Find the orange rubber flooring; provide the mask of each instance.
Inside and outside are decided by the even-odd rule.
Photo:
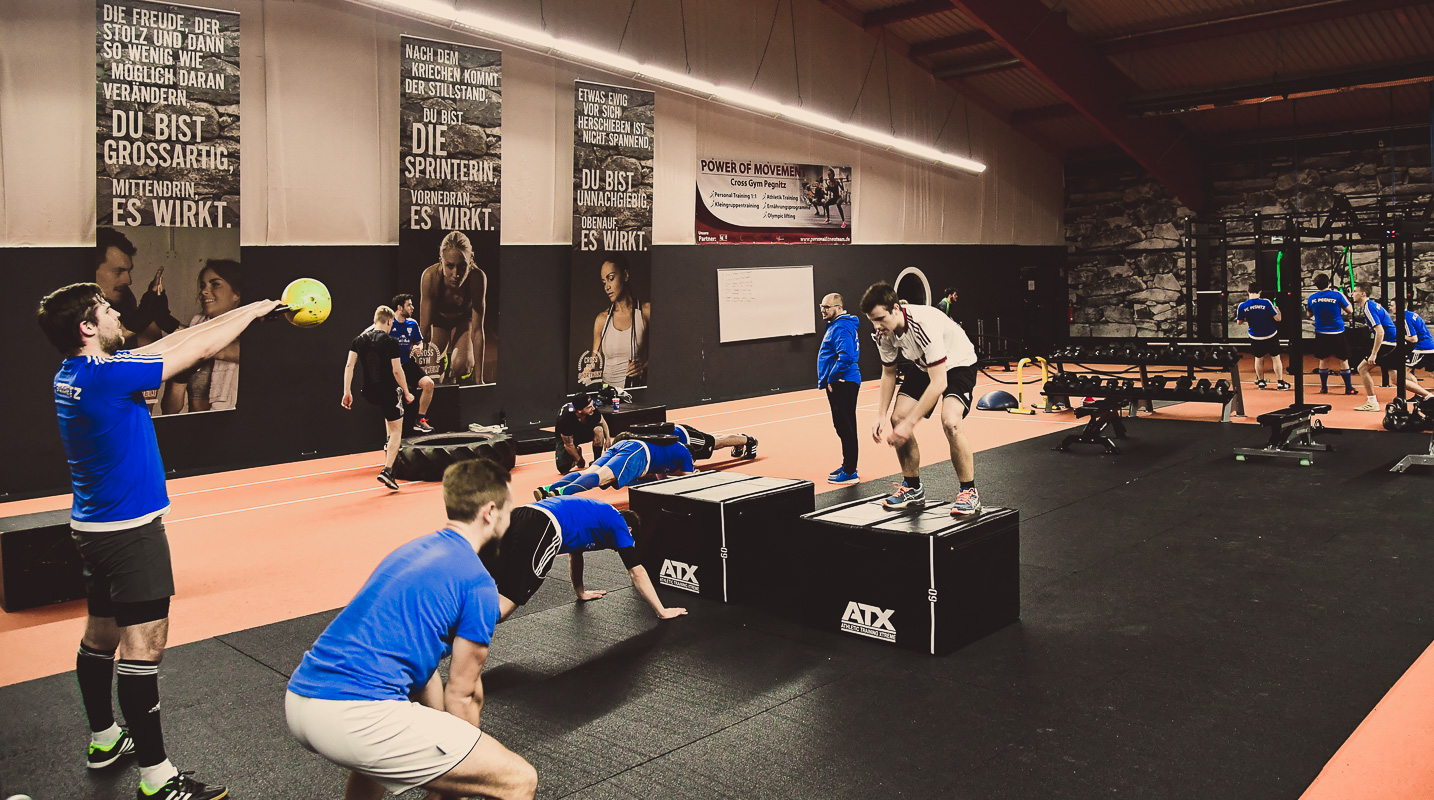
[[[343,606],[381,558],[398,545],[441,525],[444,517],[438,484],[409,482],[393,493],[375,484],[379,453],[365,453],[172,480],[169,485],[173,507],[165,522],[173,553],[177,591],[171,616],[171,647]],[[1434,654],[1433,647],[1419,658],[1354,732],[1302,796],[1304,800],[1429,800],[1434,794]],[[841,458],[822,393],[812,390],[669,411],[669,418],[713,432],[749,432],[761,441],[756,461],[712,460],[698,466],[813,480],[818,492],[834,489],[824,479]],[[73,645],[83,630],[85,611],[83,600],[0,615],[0,687],[73,669]],[[1071,412],[1032,415],[974,412],[968,421],[968,435],[978,451],[1080,425]],[[1318,378],[1306,374],[1307,402],[1329,402],[1335,409],[1323,418],[1328,427],[1378,429],[1382,415],[1351,410],[1364,396],[1317,395]],[[549,454],[519,456],[513,486],[520,503],[527,502],[533,488],[557,477]],[[1294,393],[1255,389],[1248,358],[1242,366],[1247,416],[1232,421],[1254,423],[1258,414],[1292,404]],[[894,454],[864,438],[858,469],[868,479],[897,472]],[[1158,408],[1148,419],[1219,420],[1220,410],[1216,404],[1185,403]],[[949,458],[939,426],[928,422],[916,428],[924,467]],[[67,508],[68,494],[0,504],[0,516]],[[870,381],[861,391],[858,412],[859,430],[868,432],[875,421],[878,384]],[[620,506],[626,504],[626,491],[603,491],[599,497]],[[975,395],[1001,387],[983,376]],[[1395,396],[1392,386],[1375,390],[1382,404]],[[1039,387],[1027,384],[1028,403]],[[1338,393],[1343,387],[1337,375],[1331,382]],[[1004,382],[1014,375],[995,372]]]

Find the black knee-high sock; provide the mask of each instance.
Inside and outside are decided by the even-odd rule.
[[[112,690],[114,678],[115,650],[104,651],[91,648],[81,643],[77,654],[76,667],[77,680],[91,732],[107,731],[115,723],[112,700]]]
[[[138,763],[141,767],[154,766],[165,761],[166,757],[162,733],[157,673],[159,662],[122,659],[118,661],[117,695],[120,707],[135,743]]]

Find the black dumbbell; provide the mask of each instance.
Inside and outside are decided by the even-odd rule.
[[[1121,384],[1121,389],[1123,392],[1130,393],[1134,392],[1136,387],[1134,379],[1124,379]]]
[[[1146,381],[1147,385],[1156,390],[1163,390],[1166,386],[1169,380],[1166,376],[1153,376]]]
[[[1120,381],[1116,378],[1110,378],[1105,381],[1104,389],[1108,392],[1115,392],[1119,390],[1120,386]]]
[[[1192,387],[1193,383],[1192,379],[1188,376],[1181,376],[1175,380],[1175,388],[1177,392],[1184,393],[1189,392]]]
[[[1196,382],[1194,390],[1196,395],[1202,397],[1208,397],[1213,395],[1213,388],[1209,379],[1205,378],[1201,378]]]
[[[1225,379],[1219,379],[1214,385],[1215,390],[1217,395],[1224,396],[1231,394],[1231,385],[1229,381]]]

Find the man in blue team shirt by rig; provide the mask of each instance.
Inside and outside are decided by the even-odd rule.
[[[1372,284],[1363,282],[1356,285],[1353,291],[1353,299],[1356,305],[1360,306],[1373,335],[1370,355],[1360,362],[1358,370],[1367,395],[1367,402],[1353,409],[1359,411],[1383,411],[1375,394],[1372,370],[1376,366],[1389,370],[1398,370],[1400,354],[1399,340],[1395,324],[1390,314],[1371,296]]]
[[[480,675],[499,614],[497,586],[476,553],[505,535],[513,506],[509,471],[486,459],[476,459],[452,464],[443,475],[443,497],[448,519],[443,529],[400,546],[382,561],[358,593],[320,635],[292,675],[284,703],[288,729],[304,747],[349,770],[345,800],[379,800],[386,789],[396,794],[422,786],[434,797],[479,796],[501,800],[532,800],[538,778],[533,766],[479,729],[484,696]],[[443,656],[452,655],[446,687],[436,669]]]
[[[1434,336],[1430,332],[1423,318],[1411,311],[1406,309],[1405,313],[1407,334],[1405,340],[1410,344],[1412,349],[1406,361],[1406,387],[1411,393],[1427,399],[1434,396],[1430,391],[1421,386],[1414,372],[1418,369],[1434,372]]]
[[[1271,359],[1279,391],[1292,388],[1284,379],[1277,324],[1283,319],[1277,307],[1270,300],[1262,298],[1260,284],[1253,283],[1248,286],[1249,298],[1237,308],[1236,322],[1248,325],[1257,387],[1263,390],[1268,386],[1263,373],[1263,362],[1265,355]]]
[[[1307,315],[1314,320],[1315,337],[1312,352],[1321,365],[1318,371],[1321,381],[1321,395],[1328,392],[1327,384],[1330,372],[1337,367],[1346,384],[1345,394],[1352,395],[1359,393],[1353,387],[1348,360],[1349,356],[1345,333],[1344,313],[1352,309],[1352,305],[1341,291],[1330,288],[1329,276],[1323,273],[1315,275],[1314,282],[1317,290],[1306,301]]]
[[[84,565],[89,614],[76,661],[76,675],[91,732],[88,767],[106,767],[134,751],[140,767],[139,797],[169,800],[212,800],[229,795],[223,786],[208,786],[177,770],[165,755],[160,716],[158,669],[167,642],[169,603],[175,589],[169,548],[161,519],[169,509],[163,466],[151,417],[142,394],[215,354],[238,338],[250,323],[276,310],[277,300],[254,302],[134,350],[120,351],[125,335],[118,312],[105,298],[98,284],[80,283],[61,288],[42,299],[37,321],[54,346],[66,356],[53,381],[60,430],[72,477],[73,497],[71,529]],[[117,698],[129,728],[120,728],[114,720],[111,688],[117,670]]]
[[[517,607],[526,603],[540,587],[557,555],[569,554],[572,589],[579,601],[600,599],[607,591],[585,589],[583,552],[614,549],[621,559],[635,588],[660,619],[670,619],[687,613],[685,608],[667,608],[661,602],[639,556],[635,539],[641,521],[632,511],[619,511],[606,503],[582,497],[553,497],[513,510],[509,527],[501,542],[491,544],[479,553],[497,583],[501,619],[506,619]]]
[[[395,315],[390,334],[399,344],[400,364],[408,383],[419,392],[418,405],[418,415],[413,426],[414,431],[420,433],[430,433],[434,430],[428,423],[426,416],[433,398],[435,383],[413,358],[421,348],[424,341],[417,322],[413,319],[414,309],[412,294],[399,294],[393,298],[391,307]]]

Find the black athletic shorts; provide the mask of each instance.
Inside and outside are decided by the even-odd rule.
[[[89,616],[117,617],[116,605],[134,604],[165,600],[175,593],[169,545],[161,519],[157,518],[138,527],[122,530],[101,532],[72,530],[71,534],[80,552],[86,585]]]
[[[1250,339],[1250,353],[1256,358],[1260,358],[1266,356],[1278,357],[1281,352],[1280,342],[1278,336],[1273,336],[1263,339]]]
[[[518,605],[524,605],[541,586],[561,548],[562,542],[558,531],[551,518],[545,513],[531,506],[519,506],[512,511],[508,529],[498,543],[496,553],[486,546],[479,554],[489,572],[494,578],[499,594]]]
[[[1434,353],[1410,353],[1407,359],[1406,364],[1407,369],[1412,370],[1420,369],[1432,372],[1434,372]]]
[[[702,460],[711,458],[715,449],[715,436],[701,431],[687,425],[678,423],[686,431],[688,438],[687,446],[694,460]]]
[[[403,419],[404,413],[404,399],[402,389],[395,385],[390,388],[378,387],[365,387],[361,394],[365,400],[381,410],[386,421],[394,421]]]
[[[1403,357],[1402,350],[1393,343],[1385,342],[1381,346],[1378,356],[1374,361],[1375,365],[1391,371],[1397,370]],[[1361,361],[1367,361],[1368,357],[1362,354]]]
[[[1345,332],[1335,333],[1320,333],[1316,332],[1311,351],[1314,356],[1319,359],[1334,358],[1347,361],[1349,357],[1348,345]]]
[[[401,367],[407,383],[410,392],[417,394],[419,390],[419,381],[428,375],[423,368],[412,360],[401,362]]]
[[[977,377],[977,371],[975,365],[953,367],[947,371],[947,385],[942,397],[953,397],[961,401],[964,406],[963,417],[969,414],[973,406],[973,392]],[[930,378],[926,370],[912,363],[902,366],[903,381],[897,393],[919,400],[930,384]],[[938,402],[926,415],[928,419],[942,404]]]

